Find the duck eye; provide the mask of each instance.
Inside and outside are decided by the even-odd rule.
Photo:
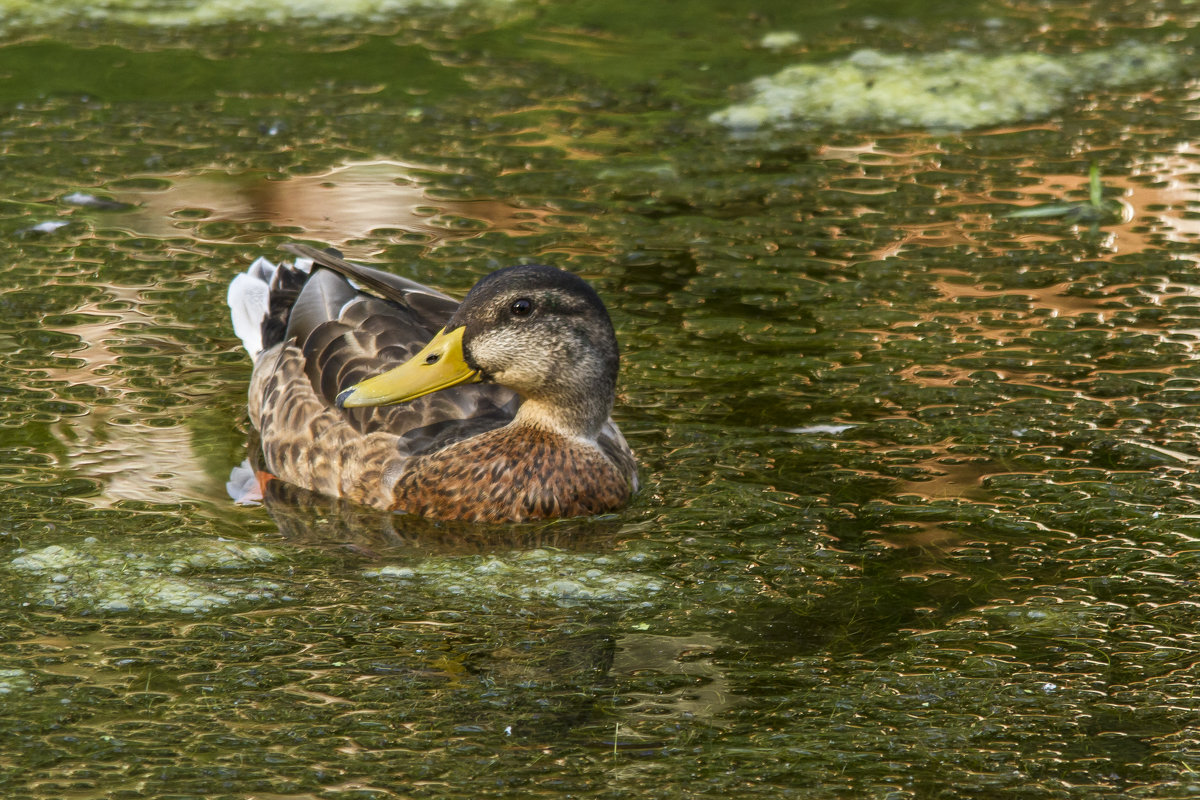
[[[524,317],[528,316],[532,313],[533,307],[532,301],[526,298],[521,298],[512,302],[510,306],[510,311],[513,316],[520,317]]]

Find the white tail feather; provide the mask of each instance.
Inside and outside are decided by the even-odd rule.
[[[253,360],[263,349],[262,336],[262,323],[269,310],[270,287],[278,269],[276,265],[261,256],[244,272],[238,275],[231,281],[227,296],[234,330]]]

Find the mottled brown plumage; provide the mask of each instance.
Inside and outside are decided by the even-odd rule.
[[[308,489],[371,506],[437,518],[500,522],[595,514],[623,507],[637,487],[636,464],[611,417],[618,357],[610,321],[598,297],[580,278],[546,266],[509,267],[482,279],[460,305],[443,294],[395,276],[358,266],[312,248],[291,246],[300,259],[295,267],[259,261],[230,285],[235,327],[256,360],[249,395],[249,417],[260,433],[265,463],[276,477]]]

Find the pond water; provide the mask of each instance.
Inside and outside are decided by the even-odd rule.
[[[247,3],[1,3],[0,252],[0,793],[6,798],[436,798],[527,797],[1182,798],[1200,794],[1200,193],[1194,4],[1183,2],[757,2]],[[244,408],[250,368],[223,306],[230,277],[289,240],[336,246],[351,257],[459,294],[496,266],[537,259],[589,278],[610,306],[624,353],[617,418],[640,460],[643,489],[628,510],[603,518],[521,526],[447,525],[365,511],[282,489],[261,508],[234,505],[224,483],[253,446]],[[1059,72],[1048,100],[982,127],[905,128],[902,110],[821,117],[812,100],[774,116],[742,108],[762,80],[796,64],[883,69],[892,57],[967,51],[993,71],[1005,53],[1044,54],[1000,89],[1015,94],[1102,50],[1126,55],[1154,69],[1126,80]],[[1070,201],[1084,216],[1009,216],[1014,211]],[[1106,203],[1089,206],[1090,166],[1097,166]]]

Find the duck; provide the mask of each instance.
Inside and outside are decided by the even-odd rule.
[[[253,362],[246,412],[259,437],[266,477],[362,505],[443,520],[508,523],[602,514],[623,508],[638,489],[637,465],[632,451],[612,418],[620,356],[616,336],[604,302],[588,283],[573,273],[544,264],[523,264],[500,269],[481,278],[460,302],[445,293],[391,273],[349,262],[336,252],[293,242],[282,247],[296,259],[277,263],[261,256],[230,282],[227,298],[234,329]]]

